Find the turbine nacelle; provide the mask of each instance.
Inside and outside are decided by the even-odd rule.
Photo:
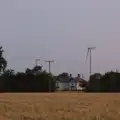
[[[88,50],[96,49],[96,47],[88,47]]]
[[[86,58],[86,63],[89,55],[89,52],[92,52],[90,51],[97,48],[95,47],[88,47],[87,55]]]

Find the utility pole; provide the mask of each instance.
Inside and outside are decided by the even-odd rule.
[[[53,61],[47,60],[49,61],[45,60],[45,62],[49,64],[49,75],[51,72],[51,63],[55,62],[52,60]],[[49,92],[51,92],[51,80],[49,80]]]
[[[49,61],[45,60],[45,62],[49,64],[49,73],[51,73],[51,63],[55,62],[53,61],[47,60]]]

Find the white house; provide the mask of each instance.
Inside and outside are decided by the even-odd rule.
[[[58,77],[56,81],[56,90],[60,91],[64,90],[62,91],[66,90],[65,91],[69,90],[69,77]]]
[[[73,79],[70,75],[70,77],[68,76],[62,77],[64,76],[61,76],[57,78],[56,83],[56,90],[60,91],[64,90],[62,91],[66,90],[64,91],[72,90],[76,90],[76,82],[74,77]]]
[[[80,75],[79,73],[76,79],[77,83],[76,88],[77,86],[77,91],[84,91],[86,89],[87,81],[80,77]]]
[[[85,89],[85,87],[83,87],[83,84],[86,84],[86,81],[80,78],[80,77],[79,73],[78,76],[75,78],[70,77],[72,76],[68,77],[70,76],[66,77],[68,76],[64,77],[62,77],[62,76],[57,78],[56,83],[56,90],[61,91],[81,91]]]
[[[67,82],[56,81],[56,90],[61,91],[68,91],[69,89],[69,83]]]

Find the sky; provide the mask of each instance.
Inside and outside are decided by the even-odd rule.
[[[83,76],[87,78],[89,74],[89,59],[85,65],[85,61],[88,47],[94,46],[97,48],[92,51],[92,73],[99,72],[103,73],[108,71],[113,70],[119,69],[120,61],[120,53],[119,55],[120,47],[120,0],[0,0],[0,45],[3,46],[5,58],[8,60],[8,68],[14,69],[16,71],[23,71],[27,68],[32,68],[35,64],[35,59],[40,59],[40,64],[44,66],[43,69],[48,70],[48,64],[43,61],[46,60],[54,60],[54,63],[51,64],[51,70],[53,74],[58,74],[62,72],[66,72],[71,73],[75,76],[79,73],[85,75]]]

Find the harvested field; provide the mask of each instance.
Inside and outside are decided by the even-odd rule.
[[[46,93],[44,94],[1,94],[0,97],[0,120],[119,120],[120,118],[120,94],[97,94],[77,93],[54,93],[50,94]]]

